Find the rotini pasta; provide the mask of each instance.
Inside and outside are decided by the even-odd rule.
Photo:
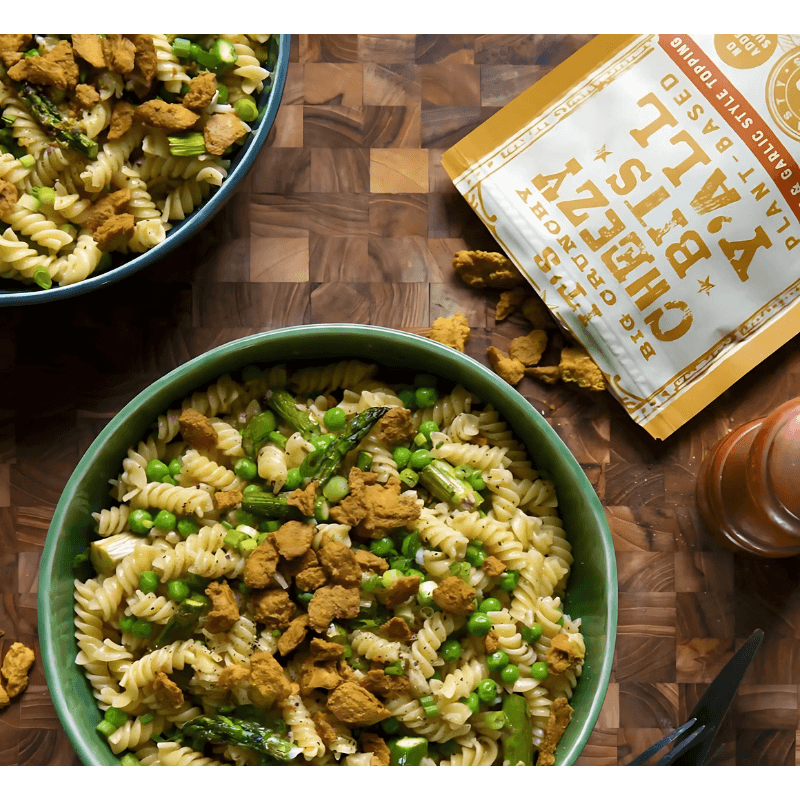
[[[500,418],[463,387],[456,387],[420,415],[403,407],[404,386],[382,382],[371,364],[344,360],[328,367],[247,369],[226,375],[173,404],[123,459],[110,493],[117,500],[92,513],[94,576],[75,582],[75,632],[81,665],[100,709],[123,710],[128,718],[107,736],[111,752],[143,765],[256,765],[282,762],[358,766],[385,763],[386,730],[425,741],[420,765],[487,766],[507,763],[505,703],[514,698],[523,710],[535,750],[544,744],[554,700],[573,697],[586,649],[579,622],[565,613],[562,597],[573,558],[551,483],[539,476],[524,452],[520,457]],[[472,440],[488,432],[504,438],[483,445]],[[511,464],[531,465],[514,474]]]
[[[0,178],[12,186],[0,206],[0,237],[9,230],[17,233],[28,250],[23,260],[0,261],[0,277],[46,289],[77,283],[114,264],[113,254],[143,253],[164,242],[173,223],[187,218],[226,180],[231,163],[228,154],[248,140],[257,95],[269,92],[270,67],[277,49],[277,36],[258,42],[242,34],[189,36],[160,34],[45,34],[16,36],[9,46],[21,47],[27,58],[5,65],[0,82],[1,126],[13,141],[12,152],[0,153]],[[208,63],[212,51],[222,54],[219,68],[209,72]],[[247,111],[235,101],[246,97]]]

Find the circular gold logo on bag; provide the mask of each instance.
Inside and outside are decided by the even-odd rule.
[[[772,117],[782,131],[795,139],[800,140],[800,46],[786,53],[774,65],[767,80],[766,87],[766,102]]]
[[[776,50],[778,42],[777,34],[717,34],[714,38],[715,47],[718,55],[727,65],[739,69],[751,69],[766,63]]]

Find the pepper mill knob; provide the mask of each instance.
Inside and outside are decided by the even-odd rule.
[[[706,457],[699,472],[696,499],[704,523],[709,531],[726,549],[766,557],[788,557],[800,554],[800,398],[795,398],[779,407],[767,417],[754,420],[738,427],[719,442]]]

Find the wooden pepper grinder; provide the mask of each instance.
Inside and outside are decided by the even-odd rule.
[[[741,425],[720,441],[708,455],[700,469],[697,488],[697,504],[707,529],[726,549],[771,558],[800,555],[800,397],[783,404],[768,416]]]

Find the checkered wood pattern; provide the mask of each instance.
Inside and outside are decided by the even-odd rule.
[[[466,352],[484,364],[489,343],[502,347],[529,328],[521,317],[494,323],[495,296],[477,294],[454,279],[449,262],[457,249],[496,249],[490,236],[453,187],[440,165],[441,153],[588,40],[588,36],[496,35],[305,36],[293,36],[291,62],[282,105],[266,147],[227,205],[188,246],[141,274],[80,299],[0,313],[0,596],[0,652],[17,640],[37,648],[36,599],[38,565],[49,523],[61,491],[84,450],[115,413],[149,383],[185,361],[220,344],[255,332],[307,323],[359,322],[422,332],[438,317],[464,312],[473,328]],[[560,435],[585,470],[604,505],[616,544],[619,573],[619,633],[611,684],[598,724],[578,763],[621,765],[682,721],[727,658],[756,626],[766,629],[766,639],[722,732],[718,764],[795,764],[799,746],[800,596],[797,559],[763,562],[723,553],[702,528],[694,505],[695,475],[705,453],[734,426],[767,413],[800,392],[800,352],[791,341],[664,443],[655,441],[635,426],[612,398],[541,385],[526,377],[518,388]],[[0,715],[0,765],[77,764],[48,695],[40,662],[36,662],[28,690]]]

